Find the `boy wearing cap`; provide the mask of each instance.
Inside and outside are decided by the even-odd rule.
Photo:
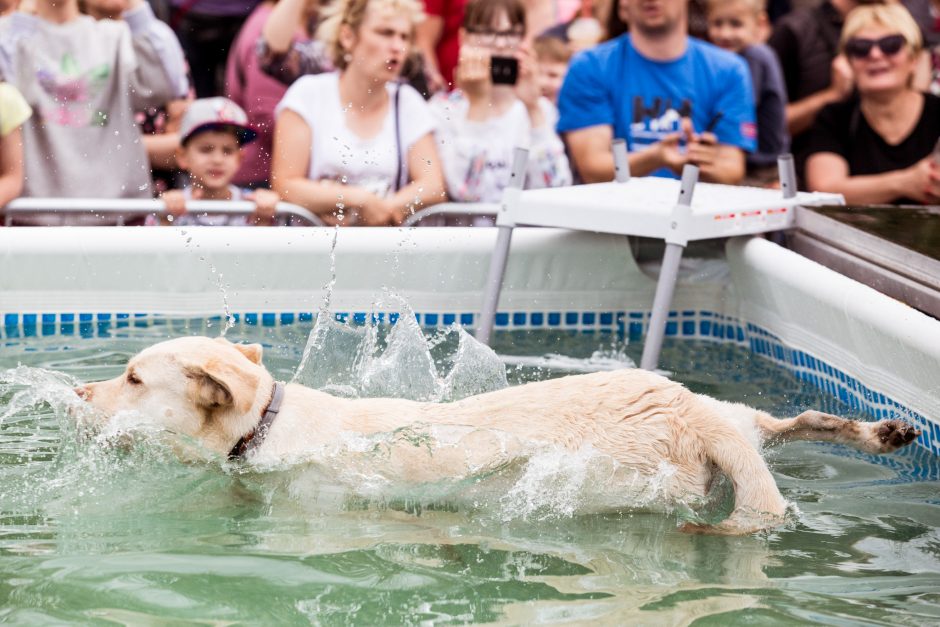
[[[191,103],[181,122],[180,135],[181,146],[177,149],[176,157],[179,167],[189,173],[190,184],[184,189],[167,191],[161,197],[167,208],[169,222],[179,225],[202,225],[211,226],[234,225],[269,225],[274,223],[276,205],[279,200],[278,193],[268,189],[245,191],[230,183],[240,166],[242,158],[242,147],[256,138],[256,132],[248,126],[246,114],[238,105],[226,98],[218,97],[197,100]],[[257,209],[252,216],[218,216],[186,213],[187,200],[253,200]]]

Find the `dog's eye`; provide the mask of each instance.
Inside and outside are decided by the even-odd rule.
[[[132,373],[128,373],[126,379],[129,384],[134,385],[139,385],[143,383],[136,375]]]

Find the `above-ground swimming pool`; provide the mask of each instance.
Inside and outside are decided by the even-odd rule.
[[[492,234],[484,230],[342,232],[331,265],[332,230],[255,230],[232,251],[239,229],[125,231],[50,229],[34,240],[29,233],[0,233],[4,267],[18,270],[3,277],[0,295],[0,620],[18,624],[85,623],[409,624],[594,622],[656,624],[778,623],[931,624],[940,621],[940,466],[936,453],[938,323],[761,240],[731,242],[726,254],[685,264],[660,366],[695,391],[744,402],[784,417],[810,407],[859,419],[897,414],[926,430],[915,446],[881,459],[827,443],[793,443],[765,454],[791,509],[784,528],[738,539],[678,533],[677,524],[692,517],[721,518],[731,501],[724,485],[698,510],[663,509],[653,484],[638,492],[635,508],[599,513],[607,497],[599,467],[589,451],[571,455],[545,448],[521,462],[457,485],[387,486],[369,462],[388,445],[422,443],[415,433],[384,434],[368,447],[337,449],[342,465],[327,456],[291,466],[254,470],[226,462],[180,463],[156,434],[131,430],[134,447],[116,446],[76,429],[66,414],[73,383],[114,377],[133,353],[157,341],[182,335],[222,333],[230,339],[264,343],[266,365],[279,380],[292,378],[345,395],[396,394],[450,399],[499,383],[503,363],[509,384],[575,372],[627,366],[639,357],[656,264],[638,266],[626,239],[518,229],[493,345],[499,360],[447,325],[473,325]],[[330,290],[330,310],[303,359],[318,310]],[[407,311],[383,286],[402,296],[416,312],[423,338]]]

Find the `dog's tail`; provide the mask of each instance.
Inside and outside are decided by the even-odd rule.
[[[711,409],[699,406],[693,409],[688,421],[699,436],[706,456],[733,482],[735,501],[734,509],[729,518],[716,525],[687,524],[681,529],[686,532],[743,535],[782,524],[786,510],[786,503],[769,469],[760,453],[746,437],[731,424]],[[711,415],[703,415],[703,409]]]

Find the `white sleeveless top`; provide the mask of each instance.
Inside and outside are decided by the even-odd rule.
[[[395,179],[399,166],[395,127],[395,89],[400,90],[398,101],[401,145],[401,162],[403,185],[409,181],[406,155],[412,145],[435,128],[428,105],[416,90],[408,85],[386,84],[386,89],[391,99],[386,118],[379,133],[369,138],[362,138],[351,131],[346,124],[345,113],[348,104],[341,103],[339,91],[339,73],[330,73],[303,76],[291,85],[275,111],[276,115],[287,108],[301,116],[312,130],[312,141],[308,177],[313,180],[327,179],[366,189],[380,196],[385,196],[396,188]]]

